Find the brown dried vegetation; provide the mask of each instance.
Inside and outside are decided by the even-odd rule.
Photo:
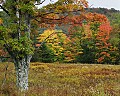
[[[29,84],[29,89],[26,93],[22,93],[18,92],[15,84],[15,73],[14,68],[12,63],[9,64],[8,67],[7,73],[6,80],[5,84],[1,87],[0,92],[0,96],[120,96],[120,66],[118,65],[102,65],[96,64],[98,65],[88,64],[59,64],[55,63],[53,64],[47,63],[47,64],[37,62],[39,63],[31,63],[30,67]],[[1,63],[0,66],[0,85],[2,85],[2,82],[4,78],[5,70],[6,63]]]

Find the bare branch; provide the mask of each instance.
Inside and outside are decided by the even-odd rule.
[[[0,6],[2,10],[3,8],[3,12],[4,10],[10,17],[10,14],[8,10],[6,9],[1,5]]]
[[[44,3],[46,1],[44,0],[40,2],[36,2],[38,3],[34,5],[40,5]],[[54,2],[51,0],[50,0],[50,2]]]
[[[46,1],[44,0],[41,2],[36,2],[38,3],[34,5],[39,5],[44,3]]]

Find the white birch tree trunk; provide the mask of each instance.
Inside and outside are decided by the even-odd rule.
[[[28,77],[29,69],[30,61],[32,56],[30,55],[27,56],[21,60],[14,60],[15,67],[17,80],[16,84],[17,82],[17,86],[21,92],[22,91],[28,90]]]

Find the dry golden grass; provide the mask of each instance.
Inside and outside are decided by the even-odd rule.
[[[0,63],[0,85],[2,86],[0,90],[0,96],[44,96],[120,96],[120,65],[110,65],[90,64],[67,64],[43,63],[35,62],[37,63],[31,63],[30,67],[29,76],[29,89],[26,93],[22,93],[18,92],[15,83],[15,75],[14,66],[11,62],[8,66],[7,74],[6,79],[6,81],[3,86],[2,84],[4,84],[2,82],[4,78],[5,71],[5,67],[7,63]]]

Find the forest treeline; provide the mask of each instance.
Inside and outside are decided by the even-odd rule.
[[[44,39],[51,34],[55,32],[57,33],[55,35],[50,37],[42,46],[37,49],[34,56],[33,57],[32,61],[49,62],[71,62],[90,63],[102,63],[115,64],[119,64],[120,62],[120,26],[120,19],[119,21],[120,15],[120,11],[116,10],[113,8],[109,9],[103,8],[88,8],[90,9],[86,9],[87,13],[91,12],[88,14],[88,18],[90,18],[93,20],[89,21],[94,23],[88,23],[92,25],[89,26],[85,20],[79,28],[79,26],[75,26],[69,29],[65,26],[62,26],[62,29],[60,28],[58,28],[62,30],[57,30],[58,31],[63,31],[63,33],[58,33],[54,30],[47,30],[40,34],[40,38],[44,37]],[[100,36],[99,39],[102,38],[103,40],[98,40],[98,39],[97,35],[101,33],[98,31],[100,27],[103,27],[102,32],[103,30],[105,34],[102,33],[103,36]],[[102,25],[97,22],[104,22],[104,20],[104,18],[108,18],[107,24]],[[100,21],[99,18],[102,18],[103,20],[103,21]],[[104,35],[108,32],[110,33],[108,35]],[[71,36],[68,34],[72,33]],[[110,26],[108,23],[108,22],[110,22]],[[92,34],[92,36],[88,36],[91,34]],[[98,43],[98,42],[102,44],[101,45],[99,44]],[[105,45],[106,42],[108,45]],[[75,19],[78,20],[79,22],[79,19]],[[106,38],[106,41],[104,39]],[[42,40],[39,41],[42,42]],[[97,17],[94,16],[96,15]],[[106,17],[103,16],[105,15]],[[93,18],[92,16],[93,14]]]
[[[87,13],[81,16],[81,17],[78,15],[76,15],[70,18],[66,18],[65,20],[67,21],[71,20],[73,22],[72,26],[69,26],[70,24],[64,26],[62,25],[61,27],[55,26],[53,24],[54,29],[48,28],[40,28],[39,33],[37,37],[34,41],[36,42],[35,46],[36,46],[35,52],[31,61],[34,62],[50,62],[48,63],[57,62],[78,63],[93,63],[112,64],[120,64],[120,16],[120,11],[116,10],[113,8],[109,9],[103,8],[90,8],[85,10],[86,12]],[[3,14],[2,11],[0,14]],[[4,15],[0,15],[1,17]],[[3,62],[5,59],[3,60],[2,58]],[[74,13],[77,14],[79,13]]]

